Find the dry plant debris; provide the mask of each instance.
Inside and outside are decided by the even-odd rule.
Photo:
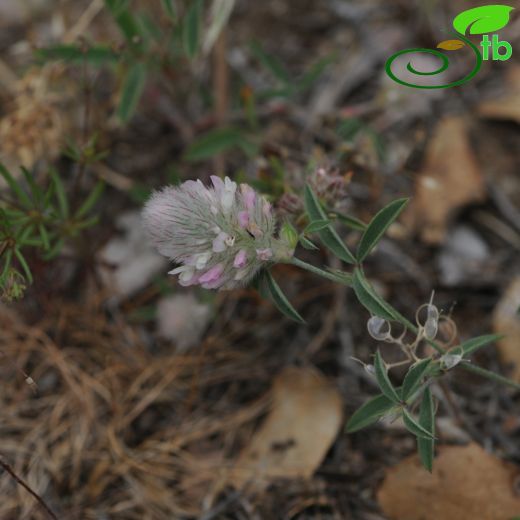
[[[404,460],[396,466],[388,470],[384,481],[378,493],[378,500],[385,514],[392,520],[511,520],[520,514],[520,498],[516,483],[520,475],[520,469],[514,465],[506,463],[488,453],[475,443],[464,446],[443,447],[435,462],[433,474],[426,472],[415,455]]]
[[[314,369],[290,367],[285,369],[279,374],[274,382],[271,394],[272,403],[270,411],[264,422],[239,457],[232,471],[231,482],[238,487],[248,485],[257,489],[264,489],[274,478],[310,478],[320,464],[335,438],[342,421],[342,399],[335,387]]]
[[[483,200],[485,195],[485,187],[482,175],[468,139],[466,122],[460,117],[447,117],[439,122],[426,151],[425,162],[416,182],[415,195],[408,211],[405,216],[408,225],[418,231],[422,240],[428,243],[438,244],[443,241],[448,227],[455,212],[466,205]]]
[[[266,398],[245,400],[239,385],[250,378],[262,387],[270,376],[261,367],[254,369],[255,351],[229,351],[221,340],[192,355],[181,355],[171,350],[151,356],[131,327],[123,322],[110,323],[95,302],[77,306],[68,304],[48,307],[46,318],[36,327],[29,326],[4,307],[0,313],[0,375],[3,382],[0,403],[3,418],[0,422],[1,457],[42,497],[60,519],[97,519],[104,515],[117,520],[170,520],[174,518],[199,517],[212,502],[215,488],[231,459],[222,446],[245,442],[244,434],[266,408]],[[34,498],[5,474],[0,474],[0,519],[48,520]],[[27,374],[35,381],[30,386],[23,373]],[[211,392],[218,384],[219,392]]]
[[[507,120],[515,121],[520,124],[520,65],[516,64],[512,64],[508,72],[506,80],[506,90],[504,94],[492,99],[484,101],[478,107],[479,114],[484,117],[492,119]]]
[[[496,307],[493,316],[493,320],[495,332],[505,336],[497,342],[498,351],[502,360],[505,364],[511,364],[513,369],[512,375],[515,380],[520,382],[520,315],[519,311],[520,307],[520,277],[517,277],[510,285]]]
[[[48,80],[45,74],[36,69],[26,74],[16,85],[12,101],[0,121],[0,160],[7,165],[16,173],[21,165],[30,169],[41,159],[52,160],[59,156],[64,139],[65,131],[64,125],[65,117],[59,110],[57,104],[48,90]]]

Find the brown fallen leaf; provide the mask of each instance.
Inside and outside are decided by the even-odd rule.
[[[497,342],[497,348],[503,363],[513,365],[512,377],[520,383],[520,314],[518,311],[520,307],[520,276],[513,281],[513,282],[497,305],[493,315],[493,325],[496,333],[504,335],[502,339]]]
[[[441,448],[440,453],[434,464],[433,475],[423,469],[416,455],[407,458],[396,466],[388,470],[384,481],[377,495],[378,501],[384,513],[392,520],[511,520],[520,514],[520,497],[514,492],[514,484],[520,473],[520,468],[499,459],[488,453],[477,444],[473,443],[463,447],[459,446]]]
[[[505,94],[496,98],[484,101],[478,106],[478,113],[482,116],[487,118],[505,120],[511,120],[520,123],[520,65],[511,65],[506,77],[506,90]]]
[[[414,198],[403,218],[403,222],[409,229],[418,231],[423,242],[437,244],[442,242],[451,218],[457,210],[471,203],[483,200],[485,196],[485,186],[481,172],[469,142],[466,125],[462,117],[446,117],[439,122],[426,152],[424,166],[417,179]]]
[[[236,487],[241,487],[247,484],[260,491],[269,484],[270,480],[277,478],[310,478],[322,461],[338,432],[342,421],[342,399],[336,388],[314,369],[306,368],[288,367],[277,376],[271,391],[272,406],[264,422],[240,455],[230,473],[230,482]]]
[[[457,39],[453,39],[451,40],[445,40],[437,44],[437,49],[438,48],[451,51],[460,49],[466,45],[463,41]]]

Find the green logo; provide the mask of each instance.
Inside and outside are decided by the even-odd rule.
[[[491,59],[501,61],[508,60],[512,55],[512,45],[506,41],[500,41],[497,34],[493,34],[490,40],[489,34],[506,26],[510,18],[510,12],[515,8],[504,5],[489,5],[469,9],[457,15],[453,22],[453,26],[457,33],[457,39],[446,40],[438,44],[436,49],[421,48],[407,49],[397,52],[388,59],[385,65],[386,72],[391,79],[404,86],[422,89],[434,89],[454,87],[465,83],[474,77],[480,69],[483,61]],[[429,72],[417,71],[409,61],[406,67],[409,72],[418,76],[434,76],[447,70],[449,66],[449,57],[437,49],[455,51],[464,47],[469,47],[475,56],[475,64],[472,70],[463,78],[444,85],[420,85],[399,79],[392,70],[393,62],[402,55],[414,53],[425,53],[433,55],[441,60],[441,64],[436,70]],[[481,43],[482,51],[465,36],[468,35],[483,35]]]

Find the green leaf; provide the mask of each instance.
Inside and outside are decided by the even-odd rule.
[[[108,8],[115,20],[126,40],[133,45],[140,42],[135,39],[140,40],[141,36],[139,26],[127,7],[130,2],[124,1],[105,0],[105,4]]]
[[[4,179],[10,188],[17,197],[22,205],[27,208],[31,208],[33,205],[32,201],[28,195],[11,175],[10,173],[4,165],[0,163],[0,174]]]
[[[455,354],[460,353],[464,358],[472,354],[479,349],[502,338],[504,336],[497,334],[489,334],[473,338],[464,342],[451,350],[450,350],[449,354]]]
[[[354,217],[337,212],[332,212],[332,215],[336,217],[341,223],[350,228],[359,231],[364,231],[368,227],[365,223],[358,219]]]
[[[453,24],[455,30],[462,34],[466,34],[469,27],[469,34],[482,34],[494,32],[504,27],[508,24],[510,17],[510,12],[514,9],[506,5],[488,5],[473,8],[464,11],[455,17]]]
[[[365,259],[381,238],[393,221],[397,218],[408,202],[408,199],[399,199],[394,201],[378,212],[367,226],[367,228],[361,238],[357,252],[357,259],[360,264]]]
[[[285,85],[292,85],[292,79],[281,62],[274,56],[265,52],[258,42],[253,42],[251,45],[251,50],[259,61],[279,82]]]
[[[58,200],[58,204],[62,218],[66,219],[69,215],[69,206],[66,194],[64,185],[59,175],[56,170],[52,168],[50,171],[50,175],[52,179],[55,192]]]
[[[97,66],[109,63],[114,63],[119,59],[119,55],[108,46],[100,45],[96,45],[85,48],[71,44],[60,44],[36,50],[35,53],[36,57],[42,60],[61,60],[74,63],[81,63],[86,62]]]
[[[0,276],[0,280],[4,281],[8,273],[11,266],[13,254],[13,249],[8,249],[2,256],[2,261],[4,262],[4,266],[2,270],[2,274]]]
[[[192,0],[191,4],[183,22],[183,27],[182,32],[184,49],[188,57],[192,59],[197,53],[199,47],[201,19],[202,13],[202,0]]]
[[[372,314],[388,320],[394,321],[397,320],[398,313],[391,308],[374,290],[364,276],[360,269],[355,269],[353,275],[353,288],[360,303]]]
[[[319,249],[312,241],[305,237],[306,236],[301,235],[299,239],[302,246],[303,247],[308,250],[319,250]]]
[[[43,257],[44,260],[48,261],[56,257],[61,251],[65,243],[65,239],[61,238],[60,239],[56,241],[54,245],[51,248]]]
[[[375,373],[378,384],[382,392],[387,398],[391,400],[396,404],[400,404],[401,400],[397,392],[390,381],[386,367],[378,349],[375,356],[375,361],[374,365],[375,369]]]
[[[339,136],[346,141],[350,141],[354,139],[358,132],[367,126],[360,119],[356,118],[349,118],[347,119],[343,119],[338,125],[336,130]]]
[[[403,422],[406,428],[418,438],[430,439],[430,440],[434,439],[434,435],[427,430],[427,429],[420,425],[406,409],[402,409],[402,414]]]
[[[300,323],[305,324],[305,321],[295,309],[285,296],[269,271],[265,271],[264,275],[267,289],[268,289],[271,299],[277,308],[285,315],[291,319]]]
[[[431,358],[427,358],[411,366],[406,375],[403,382],[401,395],[403,401],[407,401],[419,388],[421,384],[423,378],[427,373],[429,367],[432,360]]]
[[[242,145],[245,140],[240,130],[233,128],[220,128],[211,131],[197,138],[189,147],[185,155],[186,160],[195,162],[207,159],[232,148]]]
[[[86,215],[99,199],[103,192],[105,187],[104,181],[98,181],[98,182],[92,191],[85,200],[81,206],[77,211],[75,215],[76,218],[81,218]]]
[[[346,426],[346,430],[348,433],[352,433],[364,428],[374,423],[395,407],[394,402],[382,394],[372,398],[361,406],[350,418]]]
[[[39,223],[38,228],[44,250],[46,250],[46,251],[50,249],[50,244],[49,237],[44,225]]]
[[[116,16],[128,9],[132,0],[105,0],[105,4],[112,14]]]
[[[43,204],[44,194],[41,189],[36,183],[34,177],[31,172],[29,172],[26,167],[21,166],[21,170],[26,181],[29,186],[33,200],[37,205]]]
[[[146,68],[145,64],[137,62],[128,70],[126,77],[123,83],[120,102],[118,107],[117,114],[119,118],[122,122],[127,122],[134,114],[143,92],[146,80]]]
[[[19,234],[16,238],[18,245],[22,245],[25,244],[25,241],[28,240],[35,227],[34,224],[31,224],[26,227],[19,230]]]
[[[161,4],[163,8],[164,11],[171,20],[175,20],[177,17],[177,10],[176,8],[173,0],[161,0]]]
[[[336,59],[336,56],[330,55],[331,56],[326,56],[318,61],[318,62],[311,66],[310,70],[297,82],[297,89],[301,92],[303,92],[313,85],[326,68]]]
[[[431,473],[433,468],[434,448],[435,425],[434,414],[435,413],[433,400],[429,386],[424,391],[422,399],[419,417],[419,425],[430,434],[432,438],[417,437],[419,457],[424,467]]]
[[[321,230],[329,226],[331,222],[330,221],[325,219],[326,220],[316,220],[312,222],[304,229],[304,233],[313,233]]]
[[[325,228],[320,230],[318,234],[321,240],[326,247],[340,259],[347,263],[355,264],[356,260],[352,254],[333,228],[330,224]],[[309,217],[310,221],[318,221],[327,219],[325,212],[321,206],[319,201],[315,194],[309,185],[306,185],[305,189],[304,198],[305,207]]]
[[[29,267],[26,261],[21,252],[18,248],[14,248],[14,253],[20,264],[22,268],[29,283],[33,283],[33,277]]]
[[[140,31],[143,37],[143,47],[147,47],[150,41],[154,41],[160,45],[163,45],[164,40],[164,36],[163,32],[161,28],[156,22],[147,12],[141,13],[136,17],[136,19],[140,26]]]

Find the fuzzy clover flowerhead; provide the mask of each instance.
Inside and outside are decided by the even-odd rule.
[[[294,248],[281,238],[276,238],[276,224],[270,203],[247,184],[238,185],[227,177],[223,180],[216,176],[211,176],[212,187],[207,187],[199,180],[195,181],[189,180],[176,187],[169,186],[155,192],[146,204],[143,213],[145,228],[159,252],[179,264],[170,274],[179,274],[179,284],[186,286],[198,284],[207,289],[231,289],[245,285],[264,267],[271,263],[286,260],[292,256]]]

